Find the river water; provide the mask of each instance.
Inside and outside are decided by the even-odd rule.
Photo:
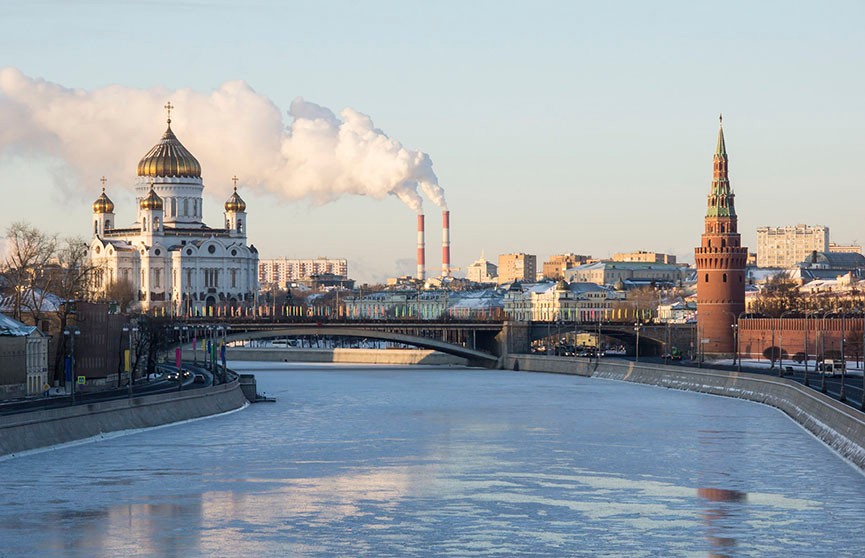
[[[865,477],[778,411],[749,402],[610,381],[567,376],[473,369],[235,363],[235,368],[255,371],[260,389],[279,400],[226,415],[0,461],[0,557],[394,556],[862,556],[865,544]]]

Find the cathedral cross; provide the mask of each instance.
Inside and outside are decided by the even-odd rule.
[[[170,125],[171,121],[170,114],[172,109],[175,108],[171,103],[170,100],[164,107],[167,111],[167,120]]]
[[[236,175],[232,177],[232,180],[234,184],[234,189],[235,191],[237,190],[237,186],[238,178]]]

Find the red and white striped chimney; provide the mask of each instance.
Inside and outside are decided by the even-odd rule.
[[[424,214],[418,214],[417,219],[417,232],[418,236],[417,257],[417,279],[421,280],[425,280],[425,261]]]
[[[450,277],[451,273],[450,258],[450,237],[449,214],[449,210],[445,210],[442,212],[443,224],[442,249],[442,277]]]

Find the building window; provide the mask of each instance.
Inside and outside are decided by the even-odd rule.
[[[705,274],[705,282],[709,283],[709,276],[708,274],[709,273]]]
[[[145,217],[143,218],[142,219],[142,231],[146,232],[147,230],[147,218]]]
[[[98,221],[94,221],[94,234],[98,234]]]
[[[236,269],[231,269],[231,286],[232,288],[236,288]]]
[[[723,282],[726,283],[727,281],[727,275],[725,272],[723,275]]]
[[[188,216],[189,212],[188,198],[187,200],[185,197],[184,201],[183,206],[183,214],[184,216]]]

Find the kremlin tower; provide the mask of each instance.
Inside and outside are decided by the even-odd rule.
[[[704,232],[701,238],[701,246],[695,249],[695,257],[697,273],[697,336],[703,353],[716,356],[733,355],[736,351],[734,344],[734,333],[731,327],[745,309],[745,269],[747,257],[747,248],[741,246],[740,235],[737,231],[737,217],[734,204],[734,196],[728,178],[728,162],[722,125],[720,125],[714,161],[713,179],[708,198]]]

